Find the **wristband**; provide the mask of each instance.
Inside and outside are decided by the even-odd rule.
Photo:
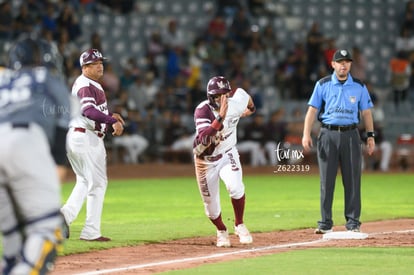
[[[375,138],[375,132],[371,131],[372,132],[367,132],[367,137],[369,138],[370,137]]]
[[[222,123],[223,119],[219,114],[216,118],[216,120],[220,123]]]

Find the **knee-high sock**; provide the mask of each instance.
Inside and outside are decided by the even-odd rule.
[[[222,220],[221,213],[217,218],[213,220],[212,218],[211,221],[214,225],[215,225],[217,229],[223,231],[223,230],[227,230],[226,226],[225,225]]]
[[[232,202],[235,218],[235,226],[236,226],[243,223],[244,210],[245,206],[245,193],[240,199],[236,199],[232,198]]]

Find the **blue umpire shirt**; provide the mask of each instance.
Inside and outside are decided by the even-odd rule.
[[[311,97],[308,103],[308,105],[315,107],[320,111],[319,120],[324,124],[345,126],[343,125],[359,124],[359,111],[365,110],[373,107],[373,104],[366,86],[359,80],[353,78],[349,73],[347,80],[342,84],[337,78],[335,72],[331,76],[327,76],[321,79],[316,83]]]

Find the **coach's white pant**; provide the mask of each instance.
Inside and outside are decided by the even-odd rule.
[[[93,132],[88,130],[84,133],[80,132],[75,132],[72,128],[68,131],[67,142],[67,156],[76,175],[76,184],[71,194],[66,203],[61,210],[67,223],[70,224],[75,220],[79,213],[86,198],[86,220],[80,235],[81,239],[94,239],[101,236],[101,218],[103,207],[104,198],[107,186],[106,157],[106,153],[103,139],[99,137]]]

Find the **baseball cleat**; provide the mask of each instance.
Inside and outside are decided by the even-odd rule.
[[[314,233],[317,234],[324,234],[333,232],[332,228],[330,229],[326,229],[318,228],[316,229],[315,229]]]
[[[245,244],[249,244],[253,242],[253,239],[249,231],[245,225],[244,224],[240,224],[237,226],[235,226],[235,233],[239,238],[240,243]]]
[[[62,227],[62,234],[63,238],[68,239],[69,239],[70,235],[70,229],[68,223],[67,223],[65,218],[62,212],[61,215],[63,220]]]
[[[103,242],[107,242],[112,240],[111,239],[107,237],[102,236],[94,239],[90,239],[80,238],[80,240],[87,241]]]
[[[217,230],[217,241],[216,246],[219,247],[230,247],[231,245],[229,237],[229,234],[227,230]]]

